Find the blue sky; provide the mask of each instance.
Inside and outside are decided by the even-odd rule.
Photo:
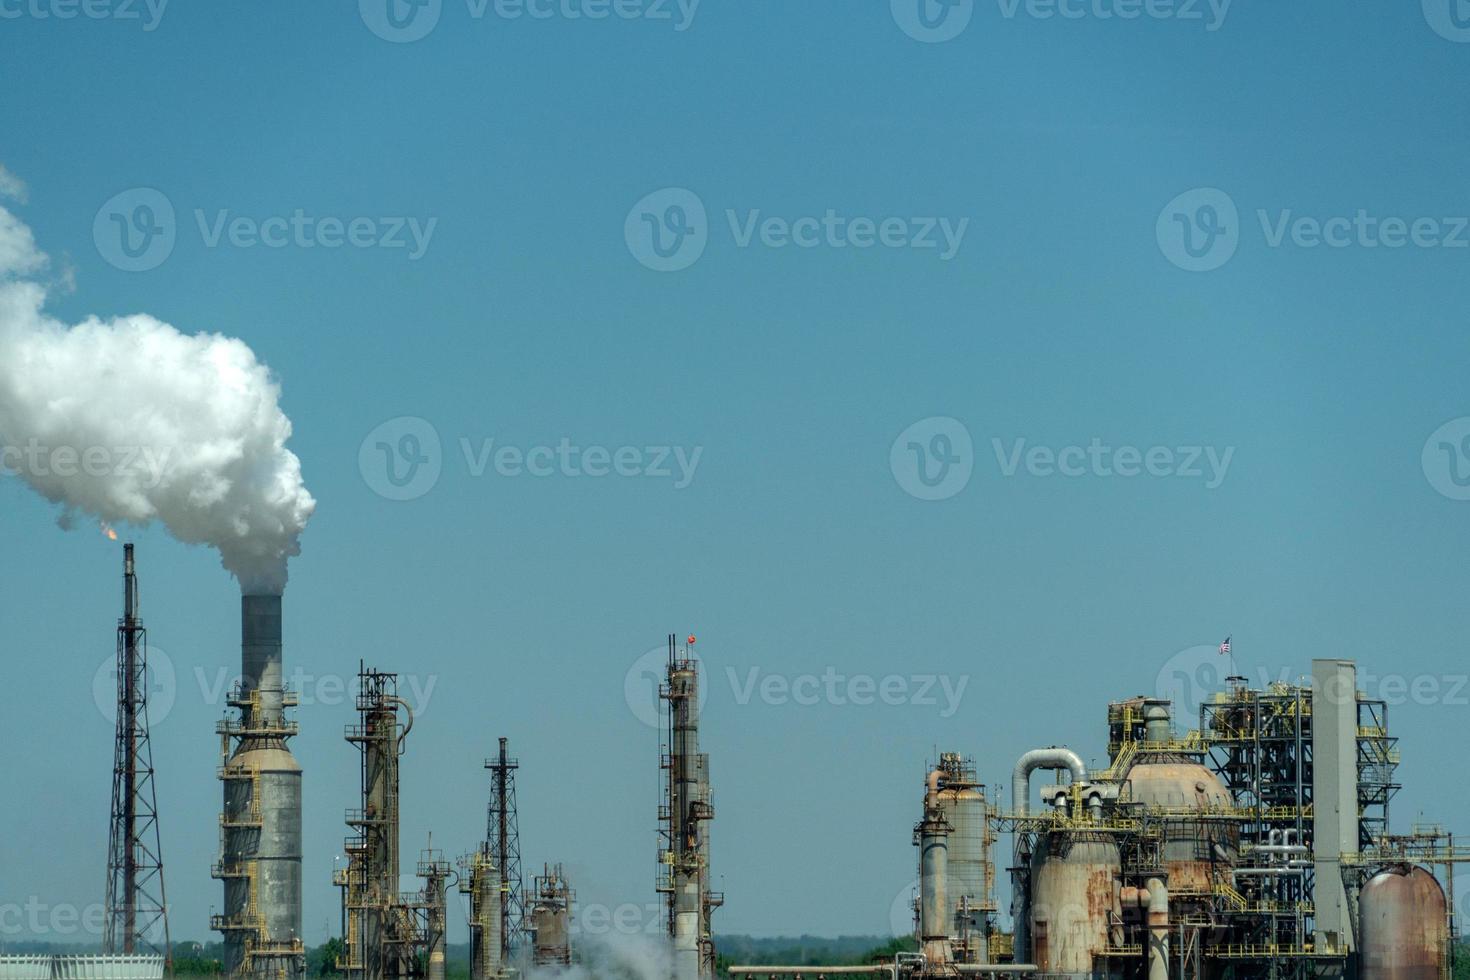
[[[1465,744],[1463,601],[1470,504],[1458,498],[1470,358],[1466,79],[1470,51],[1447,6],[1232,3],[1221,22],[1168,5],[1122,20],[1127,0],[1068,7],[1077,18],[976,0],[963,31],[937,44],[911,38],[888,3],[706,1],[682,18],[512,18],[445,0],[432,32],[404,44],[374,34],[372,4],[167,5],[158,19],[40,17],[52,1],[0,2],[0,160],[28,189],[11,208],[76,284],[49,304],[60,319],[145,311],[179,327],[242,337],[278,375],[308,485],[320,503],[287,591],[287,665],[312,692],[295,748],[306,770],[307,939],[319,942],[338,919],[330,875],[357,780],[348,705],[331,693],[361,660],[411,676],[426,695],[406,760],[403,841],[465,851],[484,833],[485,758],[505,733],[519,756],[525,861],[565,861],[583,903],[652,902],[658,738],[624,699],[628,671],[669,632],[695,632],[711,675],[706,737],[716,788],[715,863],[727,897],[717,929],[762,934],[882,932],[910,879],[922,768],[937,748],[970,752],[993,784],[1025,748],[1061,743],[1102,758],[1106,700],[1145,691],[1229,632],[1247,673],[1300,675],[1317,655],[1358,658],[1365,672],[1433,683],[1391,710],[1406,756],[1395,822],[1450,817],[1470,799],[1430,758]],[[93,675],[111,655],[119,555],[96,533],[58,530],[53,509],[14,480],[0,480],[0,615],[10,674],[0,839],[7,903],[86,906],[102,893],[112,730],[93,700]],[[205,938],[218,837],[214,678],[238,667],[238,595],[215,555],[136,530],[151,638],[176,669],[175,703],[153,730],[175,936]],[[636,447],[638,471],[700,450],[691,478],[530,473],[475,460],[489,448]],[[829,210],[907,240],[967,220],[958,248],[785,246],[765,219],[824,218]],[[98,212],[133,215],[140,187],[158,192],[174,211],[172,251],[146,271],[125,271]],[[755,676],[904,678],[905,704],[741,696]],[[437,480],[410,500],[388,499],[377,443],[433,434]],[[705,214],[683,268],[656,272],[636,231],[694,200]],[[925,500],[908,441],[930,453],[936,433],[970,440],[943,499]],[[1159,475],[1126,476],[1073,450],[1098,442],[1154,456]],[[1198,272],[1170,228],[1203,234],[1213,215],[1227,226]],[[423,248],[319,244],[358,218],[364,242],[429,232]],[[966,682],[954,712],[917,694],[922,677]],[[1185,464],[1208,449],[1230,461],[1216,482]],[[1304,218],[1334,226],[1340,245],[1316,245]],[[285,247],[251,243],[273,216]],[[1051,474],[1046,452],[1081,466],[1080,475]]]

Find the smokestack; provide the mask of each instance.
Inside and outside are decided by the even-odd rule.
[[[242,682],[229,700],[241,716],[220,725],[225,756],[220,774],[224,784],[224,807],[221,819],[223,852],[214,874],[224,880],[224,914],[216,917],[212,925],[225,934],[225,967],[230,978],[300,978],[304,971],[304,948],[302,944],[301,769],[290,751],[289,740],[298,729],[285,718],[285,709],[296,702],[285,690],[282,667],[282,597],[278,594],[255,594],[242,597]]]
[[[282,595],[244,595],[242,599],[242,686],[243,692],[259,692],[261,718],[278,724],[283,718],[284,685],[282,675]]]

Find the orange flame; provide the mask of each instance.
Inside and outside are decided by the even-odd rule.
[[[99,527],[102,533],[111,541],[117,541],[118,537],[117,533],[110,525],[105,522],[100,522]]]

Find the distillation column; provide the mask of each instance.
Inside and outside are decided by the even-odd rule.
[[[935,769],[927,776],[923,818],[915,827],[914,834],[920,853],[919,941],[927,966],[931,968],[950,962],[950,915],[947,884],[949,839],[953,828],[947,820],[940,804],[939,795],[945,774],[941,769]]]
[[[659,694],[668,702],[669,746],[666,805],[660,818],[667,822],[665,850],[662,859],[669,870],[667,883],[659,886],[668,893],[669,931],[673,944],[673,973],[675,980],[699,980],[713,976],[713,943],[707,932],[712,895],[708,892],[709,873],[706,832],[700,826],[713,817],[706,774],[707,760],[699,753],[699,717],[698,664],[687,650],[681,658],[674,635],[670,635],[667,680]]]
[[[357,704],[362,723],[348,727],[345,737],[361,751],[361,808],[347,812],[347,824],[356,830],[356,837],[348,841],[349,872],[343,884],[344,917],[348,920],[346,962],[349,977],[372,980],[411,975],[416,970],[414,939],[408,911],[398,902],[399,856],[399,759],[413,722],[412,711],[396,694],[396,675],[364,670],[360,671]],[[400,732],[398,711],[407,713],[407,721]]]
[[[470,901],[471,967],[471,980],[498,980],[503,974],[502,943],[502,898],[501,875],[487,842],[464,862],[466,874],[461,877],[460,890],[469,894]]]

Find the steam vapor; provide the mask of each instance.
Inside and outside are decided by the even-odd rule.
[[[246,593],[278,593],[285,589],[288,558],[299,553],[299,537],[316,506],[302,480],[299,458],[286,448],[292,425],[279,406],[279,387],[245,342],[215,334],[187,335],[145,313],[66,325],[43,312],[48,290],[40,277],[50,265],[25,224],[0,205],[0,475],[13,474],[62,509],[59,522],[67,528],[81,512],[106,525],[125,522],[140,527],[158,520],[181,542],[212,545]],[[0,191],[19,198],[24,188],[0,166]]]

